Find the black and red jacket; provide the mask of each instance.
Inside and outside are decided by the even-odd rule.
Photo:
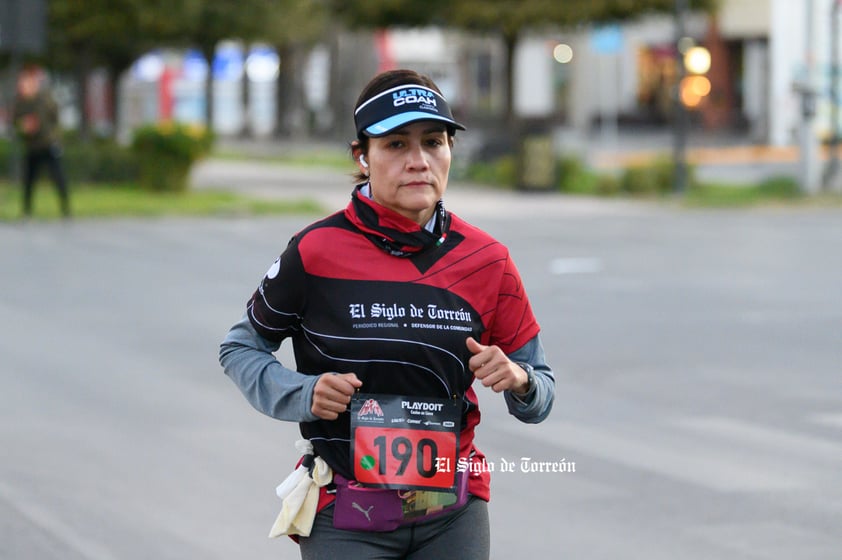
[[[363,383],[362,392],[460,399],[463,405],[460,457],[484,459],[473,446],[474,429],[480,418],[476,395],[471,387],[474,377],[467,365],[471,356],[464,341],[471,335],[485,345],[497,345],[508,355],[537,335],[540,330],[525,293],[523,283],[506,247],[484,232],[438,207],[437,227],[430,233],[414,222],[366,198],[357,187],[347,208],[315,223],[297,234],[261,283],[248,305],[248,318],[259,335],[275,343],[291,337],[298,371],[315,376],[326,372],[355,373]],[[349,452],[349,413],[342,414],[336,421],[318,420],[299,424],[303,436],[311,440],[316,451],[335,471],[352,479]],[[470,478],[469,492],[488,500],[488,472]]]

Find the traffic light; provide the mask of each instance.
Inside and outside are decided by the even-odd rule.
[[[684,51],[682,59],[686,74],[680,84],[680,98],[683,105],[689,109],[696,109],[711,91],[711,83],[706,75],[711,66],[711,55],[707,48],[700,46],[691,46]]]

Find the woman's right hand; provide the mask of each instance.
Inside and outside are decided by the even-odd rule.
[[[315,415],[324,420],[336,420],[340,414],[346,411],[355,391],[362,386],[362,382],[358,379],[354,373],[327,373],[320,376],[313,390],[313,401],[311,410]]]

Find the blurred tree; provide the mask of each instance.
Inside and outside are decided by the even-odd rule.
[[[424,2],[413,0],[358,0],[352,3],[341,0],[330,0],[334,11],[352,27],[373,28],[395,26],[448,25],[465,29],[499,34],[505,46],[506,62],[505,118],[510,123],[514,122],[512,88],[514,53],[523,31],[563,27],[572,27],[590,23],[604,23],[631,19],[649,12],[672,12],[675,8],[675,0],[428,0]],[[690,4],[693,9],[715,10],[719,0],[691,0]]]
[[[262,38],[274,47],[280,57],[280,67],[277,85],[277,110],[275,132],[276,136],[291,136],[308,123],[303,84],[305,57],[312,46],[326,36],[329,23],[329,14],[326,3],[322,0],[275,0],[270,14],[263,21],[264,27],[260,34]]]
[[[448,11],[460,0],[428,0],[424,2],[420,2],[409,0],[357,0],[353,2],[348,2],[344,0],[328,0],[333,12],[352,27],[363,28],[377,28],[393,26],[410,26],[445,25],[450,22]],[[515,1],[514,4],[524,3]]]
[[[77,81],[79,94],[77,98],[80,120],[80,135],[86,139],[89,134],[89,125],[85,108],[87,77],[94,66],[101,65],[107,69],[111,83],[114,100],[112,107],[112,122],[116,124],[119,111],[119,100],[117,84],[120,76],[139,56],[163,42],[178,40],[183,23],[178,15],[191,13],[191,9],[199,0],[48,0],[48,45],[50,66],[54,68],[73,71]]]
[[[217,45],[223,39],[238,38],[247,41],[258,37],[264,29],[268,16],[274,12],[277,3],[272,0],[240,0],[234,3],[227,0],[49,0],[50,49],[52,61],[58,66],[76,71],[81,89],[80,102],[84,102],[85,79],[94,65],[106,65],[114,85],[121,74],[141,55],[153,48],[164,46],[193,46],[200,49],[210,69]],[[212,73],[208,72],[205,85],[206,99],[206,122],[213,123],[213,102]],[[83,124],[83,133],[87,134],[87,123]]]
[[[266,30],[266,22],[270,20],[278,9],[278,2],[273,0],[239,0],[235,2],[228,0],[189,0],[192,4],[181,33],[182,42],[198,48],[204,56],[210,70],[207,74],[205,83],[206,121],[209,127],[213,127],[214,117],[214,99],[212,66],[218,42],[227,39],[239,39],[245,42],[263,38]],[[249,82],[243,79],[244,88]],[[245,103],[249,97],[246,91]]]

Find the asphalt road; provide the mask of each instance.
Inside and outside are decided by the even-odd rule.
[[[538,195],[481,195],[472,187],[451,186],[450,207],[508,244],[523,276],[542,327],[549,358],[558,375],[556,408],[545,423],[529,427],[507,416],[499,396],[480,391],[484,414],[477,441],[494,466],[491,503],[493,558],[825,560],[838,559],[842,535],[842,210],[687,211],[644,205]],[[266,538],[280,504],[273,492],[295,461],[296,426],[271,420],[252,410],[217,364],[217,347],[229,326],[239,318],[249,294],[290,237],[309,218],[100,220],[0,225],[0,558],[36,560],[297,559],[293,542]],[[304,189],[289,196],[317,193],[327,205],[347,200],[347,189],[329,188],[302,171],[284,171]],[[239,184],[269,196],[283,196],[265,172]],[[238,177],[229,164],[201,171],[223,183]],[[521,472],[562,463],[569,472]],[[281,360],[292,363],[289,351],[282,348]]]

